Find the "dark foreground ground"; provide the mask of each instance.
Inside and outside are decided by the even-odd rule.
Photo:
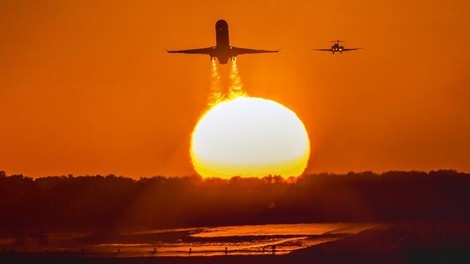
[[[291,253],[287,255],[239,256],[195,257],[148,257],[126,258],[111,254],[100,256],[88,256],[83,254],[71,253],[52,254],[44,253],[0,253],[0,263],[124,263],[129,264],[140,263],[144,264],[151,263],[221,263],[225,264],[238,263],[248,264],[253,263],[268,263],[272,264],[283,263],[470,263],[470,225],[465,223],[454,224],[428,223],[408,223],[406,224],[385,224],[336,241],[325,243]]]

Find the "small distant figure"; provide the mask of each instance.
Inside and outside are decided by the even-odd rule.
[[[346,51],[352,51],[361,49],[363,48],[344,48],[344,46],[340,45],[341,42],[345,42],[341,40],[338,40],[334,41],[330,41],[336,43],[332,45],[331,48],[321,49],[315,49],[313,50],[319,51],[323,51],[332,52],[332,54],[335,54],[335,52],[339,52],[341,54]]]
[[[192,252],[192,248],[189,248],[189,254],[193,253]]]
[[[228,249],[229,248],[225,247],[225,252],[226,256],[228,253]]]
[[[153,249],[153,254],[156,254],[157,251],[155,247]]]
[[[272,254],[275,254],[276,249],[276,245],[272,245]]]

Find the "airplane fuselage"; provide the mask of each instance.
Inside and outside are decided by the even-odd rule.
[[[340,52],[341,54],[344,48],[343,46],[338,43],[335,43],[331,48],[332,53],[334,54],[336,52]]]
[[[218,20],[216,23],[215,27],[216,33],[216,45],[214,48],[214,55],[210,55],[212,60],[215,56],[218,59],[220,64],[226,64],[230,58],[237,56],[231,52],[231,49],[229,41],[229,36],[228,23],[224,20]]]

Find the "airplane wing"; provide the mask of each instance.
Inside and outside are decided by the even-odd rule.
[[[263,50],[251,49],[245,48],[231,47],[231,51],[232,51],[234,56],[245,54],[262,53],[272,53],[279,52],[279,50]]]
[[[345,52],[343,51],[350,51],[362,49],[363,48],[345,48],[341,51]]]
[[[214,47],[209,47],[207,48],[194,49],[182,50],[167,50],[168,53],[178,53],[195,54],[205,54],[213,56],[212,55],[213,51],[214,53]]]
[[[330,49],[314,49],[312,50],[319,51],[326,51],[331,52],[332,51],[331,47]]]

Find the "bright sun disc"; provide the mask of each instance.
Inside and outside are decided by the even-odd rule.
[[[232,100],[221,102],[208,111],[199,121],[192,134],[191,147],[191,158],[195,169],[202,177],[216,177],[229,178],[234,176],[251,177],[261,177],[269,175],[279,175],[285,177],[301,175],[306,167],[310,151],[310,147],[308,135],[302,122],[293,111],[278,103],[267,99],[248,97],[239,97]]]

